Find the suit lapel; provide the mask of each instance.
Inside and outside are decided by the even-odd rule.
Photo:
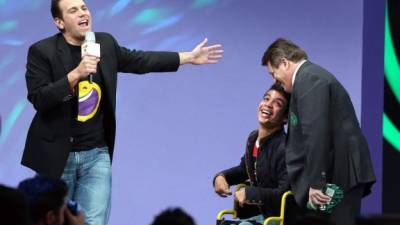
[[[289,104],[288,127],[288,132],[287,139],[289,139],[289,136],[293,134],[291,130],[297,125],[299,121],[297,113],[297,100],[296,102],[297,94],[297,90],[303,77],[305,68],[309,65],[311,65],[311,62],[307,61],[306,62],[302,64],[300,68],[298,69],[294,83],[292,88],[291,99]]]
[[[114,74],[110,71],[109,62],[107,59],[106,53],[108,49],[106,45],[101,36],[97,33],[95,33],[96,37],[96,42],[100,44],[100,61],[97,68],[97,75],[102,77],[104,82],[103,83],[104,88],[103,92],[108,99],[108,102],[113,103],[113,96],[112,94],[114,89],[116,88],[112,88],[112,84],[115,83],[112,79],[115,79],[112,77],[110,77]],[[111,112],[114,113],[114,111]],[[117,75],[116,73],[115,76]]]
[[[60,61],[61,59],[62,64],[64,67],[65,73],[61,75],[62,77],[56,77],[55,79],[57,80],[61,78],[67,74],[71,71],[73,70],[72,59],[70,49],[62,34],[60,32],[57,37],[57,56]]]
[[[293,125],[291,120],[291,116],[292,116],[295,105],[294,95],[294,91],[292,91],[291,97],[289,105],[288,122],[287,131],[286,142],[288,141],[291,134],[291,130]]]
[[[108,86],[110,82],[109,77],[107,74],[108,70],[107,65],[105,61],[106,58],[104,48],[106,47],[104,43],[103,45],[101,42],[101,38],[97,37],[100,36],[96,33],[95,32],[96,38],[96,42],[100,44],[100,61],[98,65],[97,72],[98,75],[102,76],[104,83],[105,88],[107,89],[109,88]]]
[[[306,67],[307,67],[312,64],[311,62],[307,60],[307,61],[302,64],[298,70],[296,76],[292,89],[293,94],[296,90],[296,87],[299,82],[303,78],[304,72],[305,69],[306,71]]]

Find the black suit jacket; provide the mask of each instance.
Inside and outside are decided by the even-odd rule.
[[[35,43],[29,49],[26,68],[26,80],[28,91],[28,99],[37,111],[29,128],[22,160],[22,164],[33,169],[40,174],[55,177],[61,176],[74,140],[72,136],[73,104],[71,100],[73,96],[66,76],[73,68],[70,50],[62,34],[58,34]],[[115,114],[116,100],[117,72],[124,72],[141,74],[151,72],[176,71],[179,66],[179,54],[171,52],[147,52],[131,50],[121,47],[111,35],[106,33],[96,33],[96,42],[101,45],[101,58],[98,68],[98,74],[104,79],[104,118],[105,136],[111,159],[113,155],[115,136]]]
[[[286,155],[287,169],[296,200],[300,206],[305,206],[308,199],[308,192],[310,187],[317,188],[322,188],[321,175],[323,171],[327,173],[327,182],[337,184],[346,191],[359,184],[367,184],[365,194],[369,193],[371,184],[376,180],[373,170],[367,143],[361,131],[350,97],[344,88],[332,74],[317,65],[307,61],[299,69],[292,90],[289,112],[289,123]]]
[[[286,135],[283,129],[282,129],[263,139],[261,143],[260,142],[259,154],[257,158],[257,168],[254,168],[254,163],[252,159],[252,153],[258,134],[258,130],[254,131],[249,135],[244,156],[242,157],[240,165],[231,168],[223,171],[216,175],[223,174],[229,185],[234,185],[248,181],[250,182],[250,186],[245,188],[246,200],[257,205],[259,209],[254,215],[262,214],[267,217],[279,215],[280,206],[282,194],[289,189],[289,182],[286,170],[285,161],[285,147]],[[257,178],[254,173],[256,169]]]

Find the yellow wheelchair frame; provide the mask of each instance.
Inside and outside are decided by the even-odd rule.
[[[282,195],[281,202],[280,214],[279,216],[275,216],[269,217],[264,220],[263,225],[268,225],[271,221],[279,222],[279,225],[284,225],[284,221],[285,211],[287,199],[289,196],[293,196],[293,194],[291,191],[287,191]],[[234,200],[234,209],[226,210],[222,210],[218,213],[217,217],[217,221],[219,221],[223,220],[224,215],[232,215],[232,219],[237,219],[237,214],[238,202]],[[239,190],[241,188],[247,186],[244,184],[240,184],[235,187],[235,191]]]

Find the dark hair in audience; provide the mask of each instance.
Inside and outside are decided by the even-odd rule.
[[[278,83],[274,83],[265,93],[264,96],[268,94],[267,93],[271,90],[274,90],[278,92],[286,99],[287,103],[286,109],[285,110],[285,114],[288,114],[290,98],[291,97],[290,93],[287,93],[282,86]]]
[[[157,215],[152,223],[152,225],[195,225],[195,222],[192,217],[180,208],[168,208]]]
[[[281,38],[279,38],[271,44],[265,52],[262,58],[262,65],[267,66],[269,62],[273,67],[278,68],[282,58],[286,58],[286,59],[296,63],[304,59],[308,59],[307,55],[304,50],[292,42],[288,40]]]
[[[29,217],[28,205],[26,200],[24,194],[19,191],[19,190],[1,185],[0,186],[0,224],[13,225],[26,225],[30,224]]]
[[[64,204],[67,193],[67,187],[64,181],[60,179],[56,179],[45,177],[39,176],[35,176],[37,177],[27,179],[23,181],[19,184],[18,189],[22,191],[25,195],[29,205],[31,217],[32,222],[35,224],[45,217],[49,211],[57,211],[61,209]]]

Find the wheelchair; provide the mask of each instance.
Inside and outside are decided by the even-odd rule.
[[[254,211],[258,211],[258,207],[257,209],[256,206],[252,206],[248,207],[248,210],[243,210],[239,208],[239,206],[238,202],[234,200],[234,204],[233,209],[222,210],[218,213],[216,225],[238,224],[238,219],[244,218],[248,218],[255,215],[253,215],[249,214],[249,210]],[[284,225],[285,223],[285,215],[288,207],[287,206],[291,201],[294,202],[294,196],[292,192],[291,191],[287,191],[282,195],[281,200],[280,216],[274,216],[268,217],[264,220],[263,225],[270,225],[273,221],[279,224],[280,225]],[[235,186],[235,191],[239,190],[241,188],[246,186],[246,184],[240,184]],[[232,215],[232,220],[225,220],[225,215]],[[259,224],[254,222],[253,224]]]

